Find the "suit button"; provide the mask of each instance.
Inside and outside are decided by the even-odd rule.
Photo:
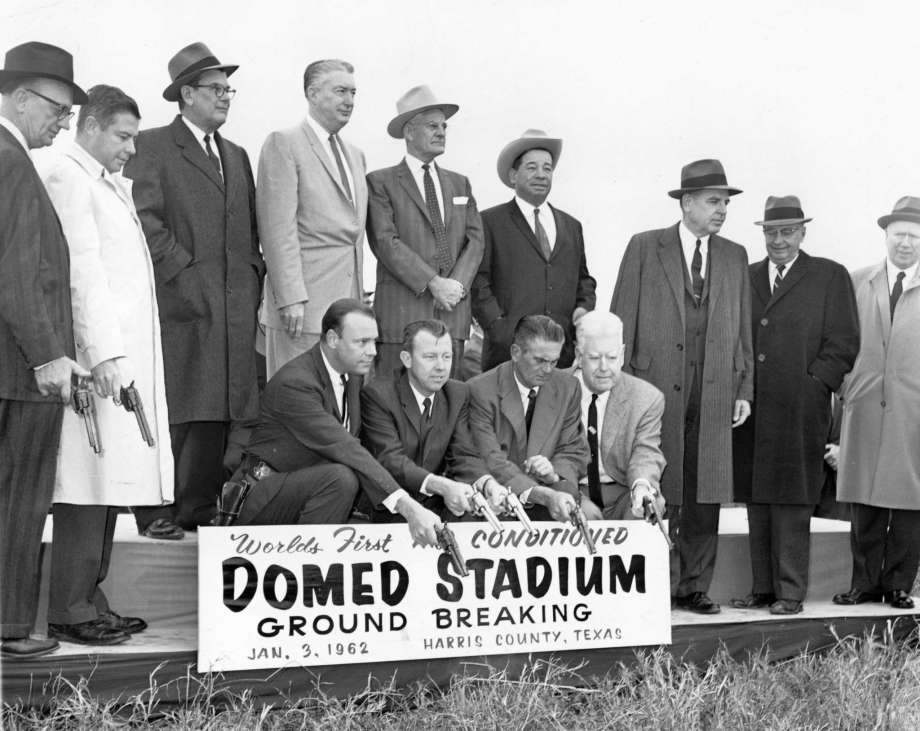
[[[683,344],[679,343],[676,346],[676,347],[679,351],[683,351],[684,349],[684,348]]]
[[[678,384],[674,384],[673,389],[677,392],[681,391],[681,386]]]
[[[882,400],[881,403],[881,405],[883,408],[886,407],[886,401]]]
[[[767,326],[768,324],[768,319],[766,318],[762,318],[760,321],[760,325],[763,326]]]
[[[766,356],[762,353],[757,355],[757,361],[762,363],[766,361]]]

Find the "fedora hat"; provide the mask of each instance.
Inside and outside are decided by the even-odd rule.
[[[459,110],[459,106],[455,104],[438,102],[430,88],[426,84],[411,88],[396,102],[397,116],[390,121],[387,127],[387,131],[390,136],[399,139],[403,138],[403,127],[415,115],[431,109],[438,109],[442,110],[446,118],[450,118]]]
[[[682,168],[680,189],[669,191],[668,195],[673,198],[680,199],[686,193],[706,189],[726,190],[730,196],[738,194],[744,191],[728,185],[724,169],[720,161],[715,159],[704,159],[687,164]]]
[[[883,216],[878,219],[879,226],[884,230],[891,223],[897,221],[906,221],[920,223],[920,197],[904,196],[897,201],[894,206],[891,213]]]
[[[763,221],[755,221],[756,226],[777,226],[799,224],[810,222],[813,218],[805,218],[799,198],[793,195],[787,196],[768,196],[765,204],[764,217]]]
[[[48,78],[64,83],[72,89],[74,104],[84,104],[87,99],[86,92],[73,82],[73,56],[68,52],[53,45],[34,41],[21,44],[7,51],[5,58],[4,68],[0,70],[0,86],[17,79],[35,77]]]
[[[508,143],[499,154],[497,162],[497,172],[500,179],[507,187],[514,187],[510,181],[509,174],[513,163],[519,156],[532,149],[545,149],[551,154],[554,168],[558,163],[562,148],[562,139],[549,137],[543,130],[535,129],[528,129],[518,138]]]
[[[168,72],[172,81],[163,92],[163,99],[174,102],[179,100],[181,86],[189,83],[206,71],[213,70],[220,70],[225,72],[228,77],[238,69],[238,65],[221,64],[204,43],[196,42],[183,48],[172,57],[168,64]]]

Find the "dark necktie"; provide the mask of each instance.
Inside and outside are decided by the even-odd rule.
[[[703,291],[702,265],[701,246],[701,240],[697,237],[691,265],[691,272],[692,288],[694,296],[697,301],[701,299]]]
[[[890,296],[890,311],[892,322],[893,320],[894,314],[897,303],[903,292],[903,281],[905,277],[905,271],[900,271],[896,277],[896,281],[892,289]]]
[[[427,424],[431,417],[431,406],[432,402],[430,397],[425,397],[423,401],[422,420]]]
[[[534,208],[534,220],[535,234],[541,249],[544,259],[549,260],[551,256],[551,250],[547,233],[540,220],[539,215],[539,208]]]
[[[785,264],[781,264],[777,266],[777,272],[773,284],[773,292],[775,293],[781,285],[783,281],[783,276],[786,265]]]
[[[430,173],[430,166],[427,162],[421,166],[424,172],[423,179],[426,202],[436,241],[436,259],[440,276],[445,276],[450,273],[453,264],[451,255],[448,247],[446,233],[432,177]]]
[[[219,158],[210,144],[210,135],[205,135],[204,139],[207,156],[215,168],[219,176],[222,178],[222,171]]]
[[[528,403],[525,415],[525,422],[528,438],[530,434],[531,427],[537,394],[536,389],[530,389],[528,393]]]
[[[600,484],[599,471],[598,444],[598,423],[597,404],[598,394],[593,393],[588,410],[588,420],[587,437],[590,454],[590,462],[588,466],[588,480],[589,496],[592,502],[599,507],[603,507]]]
[[[342,393],[341,408],[342,422],[346,429],[349,427],[348,408],[348,400],[347,389],[348,381],[344,373],[340,375],[340,380],[342,387]]]
[[[343,189],[348,200],[353,204],[353,200],[345,168],[339,149],[339,140],[335,134],[330,134],[328,138],[339,173]]]

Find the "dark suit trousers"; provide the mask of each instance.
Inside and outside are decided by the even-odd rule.
[[[403,368],[400,358],[403,344],[377,342],[377,355],[375,363],[375,378],[390,379]],[[452,339],[452,362],[450,378],[462,381],[461,376],[465,340]]]
[[[216,514],[216,502],[225,478],[223,462],[230,426],[229,422],[190,422],[170,425],[171,443],[175,466],[175,500],[174,505],[133,508],[139,533],[156,519],[165,517],[174,521],[186,529],[193,529],[200,525],[209,525]]]
[[[851,506],[851,546],[853,558],[852,588],[870,592],[903,590],[910,594],[920,561],[920,511],[882,508],[854,502]]]
[[[40,403],[0,399],[0,638],[17,639],[28,637],[33,627],[38,604],[43,529],[52,500],[64,405],[60,403]]]
[[[236,525],[342,524],[347,521],[359,489],[358,479],[350,468],[342,464],[325,463],[286,473],[276,473],[256,483],[251,490],[273,491],[274,495],[268,500],[247,500],[241,510]]]
[[[101,505],[81,505],[56,503],[53,507],[54,523],[48,622],[58,624],[74,624],[95,620],[101,613],[109,610],[109,604],[100,586],[107,574],[119,508]]]
[[[811,505],[759,504],[747,504],[749,531],[749,542],[753,582],[752,593],[773,594],[779,599],[804,601],[807,592],[810,549],[810,520],[815,507]]]

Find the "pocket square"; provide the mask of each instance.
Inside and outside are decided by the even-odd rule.
[[[452,200],[454,205],[467,205],[469,200],[469,196],[454,196]]]

